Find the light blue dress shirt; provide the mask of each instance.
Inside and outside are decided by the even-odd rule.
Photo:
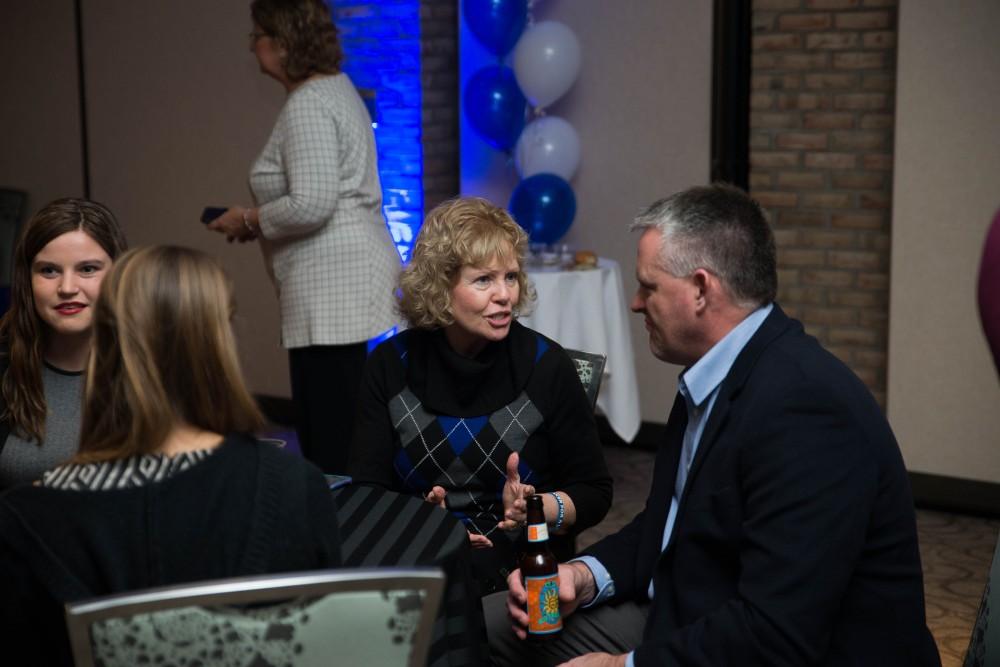
[[[735,327],[694,364],[683,372],[678,381],[678,391],[685,400],[688,416],[673,494],[661,541],[661,550],[665,550],[672,534],[680,500],[690,466],[693,460],[722,383],[740,353],[773,309],[773,304],[769,304],[754,311]],[[593,573],[597,589],[597,595],[586,607],[598,604],[615,594],[614,583],[603,564],[592,556],[583,556],[575,560],[583,561]],[[647,590],[650,601],[655,596],[652,579]],[[627,667],[633,667],[633,654],[629,652],[626,663]]]

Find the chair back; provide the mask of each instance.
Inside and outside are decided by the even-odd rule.
[[[385,568],[377,569],[342,569],[236,578],[158,588],[109,596],[66,605],[66,620],[76,667],[103,665],[108,667],[144,664],[208,664],[238,667],[266,664],[308,667],[335,664],[351,665],[424,666],[444,583],[444,573],[433,568]]]
[[[998,540],[980,606],[973,628],[971,640],[962,667],[983,667],[1000,664],[1000,540]],[[997,618],[992,618],[992,611],[998,611]]]
[[[595,407],[606,362],[606,356],[566,348],[566,353],[574,362],[579,377],[590,402],[591,408]]]

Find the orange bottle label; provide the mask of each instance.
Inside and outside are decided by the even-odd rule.
[[[563,629],[559,607],[558,582],[558,576],[554,574],[547,576],[525,576],[525,583],[527,594],[527,608],[529,619],[528,630],[529,634],[549,634]]]
[[[547,524],[543,523],[538,524],[529,524],[527,527],[527,538],[529,542],[539,542],[548,540],[548,535]]]

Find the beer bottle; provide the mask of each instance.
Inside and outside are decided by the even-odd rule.
[[[529,620],[527,632],[530,640],[542,640],[553,637],[563,629],[559,605],[558,562],[548,547],[548,529],[545,519],[542,495],[531,495],[527,501],[527,521],[526,530],[527,544],[520,562],[520,567],[527,595],[527,609]]]

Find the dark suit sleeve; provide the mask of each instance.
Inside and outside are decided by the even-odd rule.
[[[348,470],[355,482],[373,483],[397,491],[397,477],[393,465],[395,436],[388,409],[390,373],[392,369],[390,356],[392,352],[391,343],[387,342],[380,345],[370,356],[367,362],[361,388],[358,411]]]
[[[779,389],[758,393],[758,405],[749,405],[750,413],[759,416],[753,431],[728,434],[740,438],[737,487],[721,492],[742,507],[741,514],[721,512],[741,517],[742,524],[733,533],[738,534],[739,570],[736,595],[688,625],[640,645],[635,654],[636,665],[688,664],[799,665],[819,663],[829,646],[830,632],[864,542],[879,482],[876,450],[881,443],[870,442],[870,429],[864,428],[853,411],[823,386],[803,380],[797,383],[783,382]],[[685,530],[684,516],[680,518],[676,529]]]
[[[686,421],[684,399],[678,394],[675,399],[668,421],[666,436],[657,453],[652,478],[652,485],[643,510],[621,530],[608,536],[586,549],[584,553],[595,557],[603,564],[614,582],[614,594],[609,601],[625,600],[646,601],[649,584],[662,541],[662,536],[672,496],[682,434]]]
[[[648,586],[652,576],[652,567],[656,560],[662,540],[662,533],[670,503],[669,491],[665,485],[658,486],[654,483],[644,508],[624,527],[587,548],[583,553],[592,556],[602,563],[614,583],[614,593],[606,602],[629,600],[643,602],[648,599]],[[653,479],[660,479],[662,468],[669,465],[667,452],[661,451],[657,456]]]
[[[606,537],[583,551],[583,555],[593,556],[605,567],[614,585],[614,593],[605,602],[610,603],[626,600],[631,600],[641,602],[647,600],[647,592],[635,585],[634,569],[648,510],[648,507],[634,517],[632,521],[615,533]]]

